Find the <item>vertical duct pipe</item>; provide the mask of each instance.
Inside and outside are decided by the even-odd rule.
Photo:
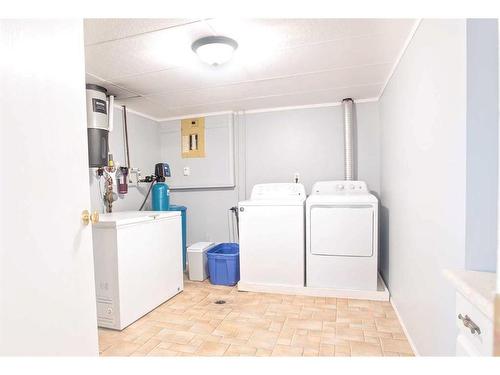
[[[349,181],[354,179],[353,160],[354,155],[353,148],[354,147],[353,142],[354,133],[353,126],[353,100],[350,98],[346,98],[342,100],[344,116],[344,164],[345,180]]]

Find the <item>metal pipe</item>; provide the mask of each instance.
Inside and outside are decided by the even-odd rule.
[[[108,131],[111,132],[113,131],[114,119],[114,95],[109,95],[108,106]]]
[[[349,181],[354,179],[354,175],[353,160],[354,156],[353,149],[354,148],[353,141],[354,134],[353,127],[353,101],[350,97],[342,100],[344,115],[344,164],[345,180]]]
[[[128,131],[126,108],[126,106],[124,105],[122,105],[123,113],[124,134],[125,138],[126,154],[126,164],[127,168],[130,168],[131,165],[129,151]]]

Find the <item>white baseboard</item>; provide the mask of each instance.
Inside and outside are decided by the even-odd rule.
[[[270,293],[311,296],[322,297],[328,297],[343,298],[358,299],[378,301],[389,301],[390,295],[388,290],[382,278],[379,275],[378,286],[378,290],[374,291],[338,289],[316,288],[301,286],[296,286],[276,285],[240,282],[238,284],[238,291],[244,291]]]
[[[391,296],[389,300],[401,325],[404,333],[415,355],[416,356],[420,356],[420,355],[409,333],[401,316],[394,302],[394,300],[392,296]]]

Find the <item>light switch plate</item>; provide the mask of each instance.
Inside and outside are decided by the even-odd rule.
[[[190,174],[190,167],[184,167],[183,170],[183,175],[185,176],[189,176]]]

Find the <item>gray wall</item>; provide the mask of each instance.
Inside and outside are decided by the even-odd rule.
[[[307,193],[310,193],[314,182],[324,180],[344,180],[343,127],[343,112],[341,106],[336,106],[250,114],[246,115],[246,194],[248,198],[253,186],[258,183],[279,182],[293,182],[294,172],[300,173],[300,181],[305,185]],[[358,178],[367,182],[370,189],[379,192],[379,123],[378,103],[361,103],[355,106],[358,158]]]
[[[235,115],[235,149],[236,187],[232,189],[203,189],[171,191],[171,202],[188,206],[188,244],[200,241],[209,241],[222,242],[230,240],[231,216],[228,209],[239,201],[248,198],[254,185],[258,183],[277,182],[292,182],[295,172],[300,172],[300,181],[305,184],[308,194],[314,181],[336,179],[343,179],[343,132],[342,107],[331,107],[300,109]],[[370,189],[379,194],[379,116],[377,103],[362,103],[355,106],[359,156],[359,178],[367,181]]]
[[[479,271],[496,271],[497,243],[497,207],[493,202],[497,201],[498,185],[498,30],[497,20],[477,19],[469,19],[467,23],[467,196],[466,256],[465,260],[467,269]]]
[[[161,162],[160,149],[159,127],[157,122],[135,114],[127,112],[130,158],[132,167],[141,169],[142,176],[151,175],[154,171],[154,164]],[[110,147],[110,151],[113,155],[114,161],[123,166],[125,165],[125,147],[123,125],[123,113],[121,109],[114,108],[114,127],[109,139]],[[113,211],[138,210],[144,198],[149,186],[148,184],[140,184],[138,188],[130,186],[127,194],[119,196],[118,200],[113,203]],[[95,169],[89,169],[89,176],[91,191],[91,206],[93,210],[99,210],[104,213],[103,206],[98,184],[95,174]],[[104,189],[104,180],[101,178],[101,189]],[[150,206],[150,197],[145,208],[147,210]]]
[[[383,276],[389,287],[393,301],[420,355],[453,355],[455,330],[454,291],[441,275],[445,268],[463,268],[465,253],[465,232],[466,94],[466,20],[423,20],[416,32],[380,100],[381,136],[381,263]]]

